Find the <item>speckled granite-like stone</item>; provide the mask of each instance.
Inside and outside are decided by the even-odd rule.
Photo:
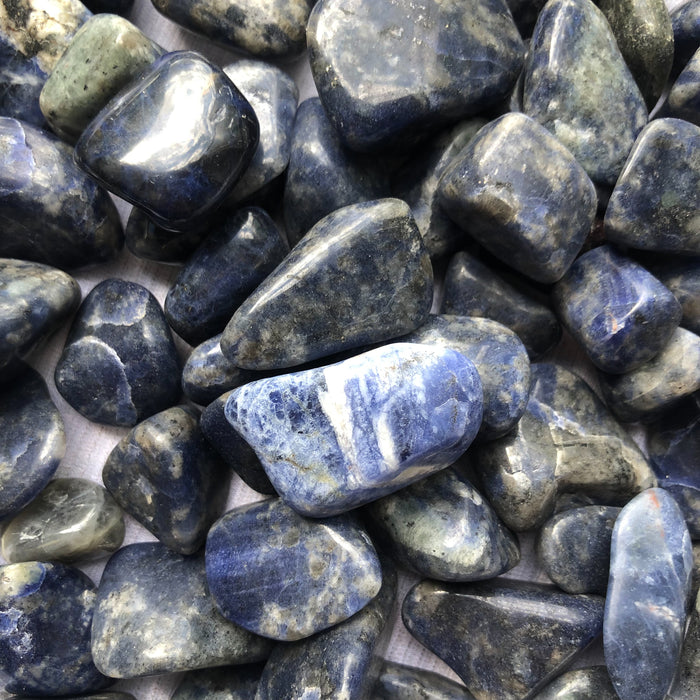
[[[355,150],[363,151],[415,142],[421,133],[463,118],[495,104],[508,94],[522,66],[523,44],[504,0],[468,0],[459,4],[443,3],[436,0],[418,0],[408,5],[397,0],[319,0],[311,13],[307,30],[311,69],[320,98],[329,117],[344,143]]]
[[[674,61],[671,75],[674,79],[682,70],[698,48],[700,48],[700,0],[690,0],[678,5],[671,14],[671,18],[674,37]]]
[[[319,520],[310,520],[302,517],[276,498],[238,507],[220,518],[209,531],[206,547],[206,569],[209,588],[218,608],[226,618],[258,634],[278,640],[292,641],[304,638],[333,626],[358,612],[379,592],[382,579],[380,564],[373,546],[367,535],[350,516],[345,515]],[[265,580],[265,586],[251,586],[251,581]]]
[[[112,556],[105,567],[96,599],[92,636],[92,651],[95,663],[103,672],[115,678],[129,678],[231,664],[251,663],[267,658],[272,645],[269,641],[250,633],[222,617],[216,610],[207,586],[204,557],[200,555],[186,557],[172,552],[160,543],[128,544]]]
[[[263,664],[248,664],[239,666],[230,666],[197,670],[187,673],[169,700],[255,700],[257,687],[263,670]]]
[[[413,587],[404,600],[402,611],[403,620],[410,633],[447,663],[462,679],[469,690],[479,698],[493,700],[516,700],[530,695],[555,677],[602,631],[604,600],[598,596],[566,594],[541,584],[501,580],[467,584],[442,584],[426,580]]]
[[[135,82],[109,101],[81,135],[75,147],[76,162],[113,193],[146,210],[155,223],[170,230],[183,231],[204,223],[223,201],[248,165],[258,145],[259,125],[251,106],[222,70],[196,52],[177,51],[163,55]]]
[[[61,268],[69,268],[108,261],[116,256],[123,243],[123,235],[117,209],[108,194],[74,164],[72,152],[67,145],[45,132],[8,117],[0,117],[0,227],[3,233],[0,243],[0,256],[36,261]]]
[[[21,365],[21,374],[10,383],[3,386],[0,392],[0,433],[3,437],[0,443],[0,518],[15,514],[33,500],[50,480],[65,455],[66,445],[64,425],[60,413],[50,397],[46,384],[40,374],[25,365]]]
[[[344,207],[321,220],[238,309],[225,329],[220,342],[223,355],[237,366],[248,369],[278,369],[299,364],[345,350],[391,339],[412,331],[427,319],[433,297],[433,275],[430,260],[408,205],[398,199],[383,199]]]
[[[423,669],[415,668],[385,660],[378,679],[370,696],[371,700],[475,700],[473,695],[463,686],[439,674]]]
[[[55,370],[56,387],[67,402],[89,420],[106,424],[130,427],[147,417],[176,403],[180,395],[178,359],[173,339],[161,308],[154,296],[144,287],[135,283],[118,279],[107,279],[97,285],[86,297],[77,313]]]
[[[5,525],[0,542],[4,559],[11,563],[36,560],[40,561],[55,560],[67,563],[81,559],[101,557],[114,552],[121,546],[126,531],[122,511],[107,491],[100,485],[81,478],[60,478],[51,481],[30,504]]]
[[[95,586],[87,576],[77,569],[58,563],[25,562],[0,567],[0,621],[0,671],[4,690],[10,693],[44,696],[78,694],[100,689],[110,685],[112,681],[101,674],[94,665],[90,651],[90,638],[95,600]]]
[[[663,111],[664,116],[683,119],[696,125],[700,125],[700,49],[697,50],[670,89]]]
[[[222,513],[228,493],[229,473],[220,457],[204,437],[198,426],[198,415],[191,409],[179,406],[168,409],[141,422],[115,446],[105,463],[102,474],[104,484],[120,505],[170,549],[182,554],[193,554],[203,545],[209,527]]]
[[[668,696],[674,700],[693,700],[699,696],[700,692],[700,597],[696,595],[694,605],[690,612],[688,626],[684,637],[677,678]]]
[[[680,656],[690,584],[692,564],[691,541],[682,515],[673,498],[662,489],[649,489],[629,502],[618,516],[613,532],[611,551],[610,576],[605,606],[604,637],[605,660],[616,691],[622,700],[662,700],[671,685]]]
[[[605,215],[605,234],[610,241],[634,248],[684,254],[700,254],[700,228],[696,217],[700,205],[700,127],[678,119],[655,119],[642,131],[633,148],[611,196]]]
[[[594,666],[586,668],[581,668],[566,672],[553,681],[540,692],[535,695],[532,700],[619,700],[605,666]]]
[[[548,3],[538,17],[524,70],[523,95],[523,110],[553,133],[584,168],[595,183],[614,185],[637,136],[646,123],[648,115],[644,100],[621,54],[610,26],[602,12],[589,0],[558,0]]]

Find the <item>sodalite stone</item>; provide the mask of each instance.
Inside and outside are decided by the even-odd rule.
[[[269,215],[261,208],[245,208],[228,215],[219,224],[212,228],[206,238],[189,259],[168,292],[164,306],[165,315],[171,327],[191,345],[196,345],[223,331],[235,311],[278,265],[290,251],[287,242]]]
[[[385,659],[383,663],[380,675],[371,694],[371,700],[475,700],[473,695],[463,686],[439,674],[422,669],[402,665]]]
[[[276,490],[289,505],[305,516],[320,517],[341,513],[381,497],[452,464],[474,440],[482,420],[482,385],[473,363],[455,350],[435,346],[397,343],[388,345],[328,366],[260,380],[234,390],[226,403],[226,418],[255,450]]]
[[[161,308],[154,296],[144,287],[135,283],[118,279],[107,279],[97,285],[86,297],[77,313],[55,370],[56,387],[66,401],[76,410],[90,420],[111,425],[131,427],[143,419],[176,403],[180,395],[178,358],[173,339]]]
[[[664,115],[688,121],[700,126],[700,49],[698,49],[681,73],[671,88],[664,106]]]
[[[527,408],[516,428],[504,438],[474,446],[470,454],[475,469],[481,477],[481,485],[487,498],[507,526],[518,531],[531,529],[539,526],[554,513],[556,498],[566,494],[579,493],[613,504],[625,503],[640,491],[656,485],[656,479],[645,457],[627,432],[623,429],[584,381],[567,370],[552,363],[532,364],[532,387]]]
[[[0,567],[0,671],[4,688],[8,693],[44,696],[78,694],[101,689],[113,683],[98,671],[91,657],[90,641],[95,599],[95,586],[87,576],[77,569],[58,563],[25,562]]]
[[[112,678],[129,678],[224,665],[257,662],[268,657],[272,644],[223,618],[216,610],[207,586],[204,555],[185,556],[172,552],[160,543],[128,544],[112,556],[105,567],[96,599],[92,635],[92,653],[97,667]]]
[[[14,119],[0,116],[0,226],[3,232],[0,248],[0,256],[36,261],[61,268],[69,268],[108,261],[116,256],[123,244],[123,234],[117,209],[108,194],[74,164],[72,150],[65,144],[47,133]]]
[[[156,224],[168,229],[182,231],[202,224],[223,201],[247,167],[258,145],[259,131],[257,119],[251,106],[222,70],[194,51],[178,51],[162,55],[136,82],[132,83],[110,101],[87,127],[76,144],[75,161],[109,190],[146,211]]]
[[[382,579],[380,563],[369,537],[349,515],[312,521],[301,517],[278,498],[245,505],[230,511],[216,522],[209,532],[206,547],[206,572],[209,589],[218,608],[226,618],[257,634],[283,641],[292,641],[304,638],[333,626],[360,611],[380,590]],[[265,586],[251,585],[251,581],[265,581]]]
[[[123,512],[110,495],[102,486],[84,479],[76,478],[61,478],[51,481],[41,493],[24,509],[5,525],[1,538],[2,556],[10,563],[36,560],[40,561],[55,560],[67,563],[85,558],[98,558],[114,552],[121,546],[125,532]]]
[[[700,0],[689,0],[688,2],[682,3],[674,9],[671,16],[674,38],[674,58],[672,72],[672,78],[678,76],[700,45]]]
[[[640,133],[612,194],[605,214],[605,233],[610,241],[634,248],[684,254],[700,254],[700,227],[696,214],[700,206],[700,127],[678,119],[655,119]]]
[[[593,224],[597,199],[593,183],[568,151],[544,128],[523,113],[509,113],[493,121],[480,130],[449,166],[439,182],[440,201],[447,214],[491,253],[525,275],[539,282],[550,283],[560,279],[573,262]]]
[[[0,394],[0,435],[4,436],[0,443],[0,518],[15,514],[33,500],[50,480],[65,455],[66,443],[64,424],[59,411],[51,399],[46,385],[42,377],[30,367],[22,365],[20,375],[12,382],[2,387]]]
[[[610,576],[605,606],[604,637],[605,660],[615,689],[621,700],[636,700],[642,697],[652,700],[662,700],[671,685],[680,656],[686,616],[686,606],[690,589],[692,554],[690,538],[682,515],[673,498],[661,488],[642,492],[624,507],[615,524],[611,547]]]
[[[661,351],[680,322],[682,314],[681,306],[671,292],[655,277],[641,266],[606,245],[591,250],[577,259],[564,277],[555,286],[553,292],[554,306],[563,324],[581,345],[593,363],[605,372],[619,374],[638,368]]]
[[[237,366],[247,369],[278,369],[296,365],[345,350],[391,339],[412,331],[427,320],[433,297],[433,275],[430,260],[408,205],[398,199],[383,199],[344,207],[321,220],[238,309],[225,329],[220,342],[223,355]]]
[[[436,0],[421,0],[408,6],[397,0],[319,0],[311,13],[307,30],[311,71],[325,109],[344,143],[355,150],[364,151],[414,142],[421,133],[481,111],[507,96],[522,66],[524,47],[504,0],[469,0],[458,5],[441,3]]]
[[[523,111],[549,129],[572,154],[596,183],[614,185],[638,134],[647,122],[648,115],[644,100],[621,54],[610,26],[602,12],[589,0],[557,0],[548,3],[540,14],[534,31],[524,71],[523,94]]]
[[[220,457],[204,437],[198,426],[198,415],[190,408],[174,407],[148,418],[137,426],[115,446],[105,463],[102,474],[105,485],[120,505],[165,545],[180,554],[193,554],[203,545],[208,529],[223,511],[228,493],[229,473]]]
[[[532,700],[619,700],[605,666],[594,666],[586,668],[581,668],[566,672],[553,681],[539,693],[534,696]]]
[[[263,669],[263,664],[248,664],[240,666],[230,666],[197,670],[187,673],[169,700],[255,700],[256,692]]]
[[[600,596],[566,594],[541,584],[500,580],[468,584],[442,584],[426,580],[413,587],[404,600],[402,611],[403,620],[410,633],[447,663],[462,679],[467,687],[476,697],[512,700],[529,697],[561,672],[602,630],[604,601]]]

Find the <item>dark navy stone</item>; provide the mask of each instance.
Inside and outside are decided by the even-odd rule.
[[[610,551],[610,545],[614,523],[620,511],[619,507],[591,505],[560,512],[547,521],[540,531],[537,543],[537,552],[540,563],[551,580],[567,593],[597,593],[605,596],[608,584]]]
[[[57,563],[27,562],[0,566],[0,671],[4,690],[10,693],[43,696],[78,694],[101,689],[113,683],[98,671],[91,657],[90,641],[95,599],[95,585],[87,576],[77,569]]]
[[[697,50],[670,89],[664,108],[663,115],[685,120],[696,125],[700,125],[700,49]]]
[[[209,216],[223,201],[247,167],[258,145],[259,125],[251,106],[222,70],[194,51],[177,51],[163,55],[141,77],[108,102],[82,134],[75,147],[76,162],[109,190],[146,211],[156,224],[171,230],[185,231],[205,222]]]
[[[475,700],[473,695],[463,686],[437,673],[423,669],[415,668],[385,660],[382,666],[380,675],[371,694],[371,700]]]
[[[3,233],[0,243],[0,256],[37,261],[61,268],[69,268],[108,261],[116,256],[123,244],[123,234],[117,209],[108,194],[74,164],[70,147],[47,133],[11,118],[0,117],[0,227]]]
[[[311,71],[326,112],[344,143],[355,150],[363,151],[415,142],[421,134],[478,112],[497,103],[508,95],[522,66],[524,46],[504,0],[469,0],[458,5],[440,3],[436,0],[421,0],[409,8],[396,0],[319,0],[312,11],[307,30]]]
[[[209,589],[218,608],[226,618],[255,633],[278,640],[292,641],[304,638],[338,624],[364,608],[381,589],[382,573],[378,558],[368,536],[349,515],[344,515],[318,520],[305,519],[276,498],[242,506],[229,512],[216,522],[209,532],[206,547],[206,570]],[[264,586],[250,584],[256,581],[264,581]]]
[[[605,666],[593,666],[586,668],[581,668],[566,672],[553,681],[540,692],[531,699],[534,700],[619,700]]]
[[[658,354],[668,342],[669,338],[680,323],[682,312],[680,305],[669,289],[643,267],[609,246],[605,245],[589,251],[577,259],[566,274],[553,288],[553,303],[561,321],[583,348],[592,362],[600,369],[608,373],[621,374],[637,368]]]
[[[515,23],[524,39],[530,39],[539,14],[544,5],[546,0],[507,0],[507,4],[513,16]]]
[[[260,664],[248,664],[240,666],[230,666],[197,670],[187,673],[169,700],[255,700],[256,692],[264,666]]]
[[[225,465],[199,429],[197,415],[192,409],[173,407],[151,417],[140,423],[116,445],[105,462],[102,475],[105,486],[123,508],[170,549],[182,554],[190,554],[197,551],[204,543],[208,529],[223,511],[228,493],[229,473]]]
[[[550,283],[560,279],[572,263],[581,248],[595,217],[597,198],[593,184],[582,168],[552,134],[531,118],[521,113],[509,113],[483,127],[453,161],[441,177],[438,190],[442,206],[452,219],[495,256],[523,274],[539,282]]]
[[[554,364],[532,364],[532,386],[528,406],[516,428],[503,438],[474,446],[469,452],[475,469],[480,476],[482,490],[504,523],[513,530],[520,531],[538,527],[554,513],[556,500],[566,494],[579,493],[609,504],[623,504],[639,492],[657,484],[653,472],[637,445],[583,380],[567,370]]]
[[[159,542],[128,544],[111,557],[104,570],[97,596],[92,634],[92,651],[96,666],[112,678],[129,678],[225,665],[251,663],[266,659],[272,647],[270,642],[245,630],[225,619],[217,612],[207,586],[204,555],[185,556],[172,552]]]
[[[0,519],[16,513],[33,500],[48,483],[65,455],[66,441],[64,426],[60,413],[50,397],[46,384],[41,376],[27,365],[21,365],[21,375],[0,388],[0,433],[3,437],[0,443]]]
[[[561,336],[561,327],[552,311],[532,295],[512,286],[484,264],[463,250],[455,254],[450,260],[445,275],[441,313],[474,317],[485,317],[498,322],[514,331],[522,341],[531,359],[536,359],[556,345]]]
[[[647,109],[643,98],[621,54],[610,26],[602,12],[589,0],[557,0],[547,4],[540,14],[534,30],[524,71],[523,94],[523,111],[549,129],[573,155],[595,183],[614,185],[638,134],[647,122]]]
[[[288,243],[267,213],[260,208],[244,208],[226,216],[219,225],[212,228],[206,238],[189,259],[168,292],[164,306],[165,315],[171,327],[191,345],[196,345],[223,331],[235,311],[285,257],[289,251]]]
[[[260,380],[234,390],[226,403],[226,418],[255,450],[279,495],[298,512],[314,518],[338,514],[380,498],[453,463],[462,455],[476,435],[482,419],[482,388],[478,373],[472,362],[453,349],[436,346],[396,343],[379,348],[328,366]]]
[[[615,689],[621,700],[662,700],[669,689],[679,662],[686,616],[686,606],[690,590],[692,559],[691,541],[682,515],[673,498],[662,489],[656,488],[641,493],[626,505],[618,517],[613,532],[611,551],[610,576],[605,606],[604,635],[605,660]]]
[[[426,580],[413,587],[404,600],[402,612],[403,621],[410,633],[447,663],[461,678],[469,690],[478,697],[512,700],[528,697],[558,675],[602,630],[604,600],[598,596],[565,594],[551,587],[518,581],[498,580],[468,584],[443,584]]]
[[[700,695],[700,599],[696,593],[693,598],[694,604],[689,616],[689,620],[683,643],[681,656],[676,680],[669,695],[674,700],[692,700]]]
[[[689,0],[676,7],[671,14],[671,18],[674,37],[674,57],[671,77],[676,78],[700,46],[700,0]]]
[[[177,403],[180,394],[178,358],[173,339],[161,308],[154,296],[144,287],[135,283],[118,279],[108,279],[98,284],[86,297],[77,313],[55,370],[56,387],[66,401],[76,410],[90,420],[105,424],[130,427],[147,417]]]
[[[640,134],[613,191],[605,214],[605,234],[610,241],[638,249],[685,254],[700,254],[700,229],[697,223],[697,212],[700,207],[700,127],[678,119],[654,119]]]
[[[117,14],[126,17],[129,15],[134,4],[134,0],[88,0],[85,4],[88,9],[95,14],[102,13],[106,13]]]
[[[433,275],[430,260],[408,205],[398,199],[383,199],[349,206],[336,211],[318,222],[277,268],[236,311],[223,333],[220,343],[224,356],[237,366],[248,369],[278,369],[296,365],[345,350],[391,339],[412,331],[427,320],[433,297]]]

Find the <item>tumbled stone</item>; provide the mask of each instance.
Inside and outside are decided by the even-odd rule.
[[[540,525],[553,514],[557,498],[568,493],[579,493],[599,499],[604,503],[623,504],[639,492],[656,484],[655,477],[643,454],[629,435],[617,422],[585,382],[567,370],[553,363],[532,364],[532,386],[528,406],[516,428],[503,438],[474,446],[470,452],[475,469],[479,473],[484,493],[506,525],[516,531],[532,529]]]
[[[391,339],[412,331],[427,319],[432,302],[433,276],[430,260],[408,205],[398,199],[383,199],[344,207],[321,220],[238,309],[225,329],[220,342],[223,355],[237,366],[247,369],[278,369],[292,366],[345,350]]]
[[[75,147],[76,162],[110,191],[146,211],[156,224],[174,231],[187,230],[206,222],[210,214],[222,203],[249,163],[258,144],[259,126],[251,106],[222,70],[196,52],[178,51],[163,55],[130,86],[113,98],[83,132]]]
[[[656,488],[641,493],[626,505],[618,517],[613,532],[611,547],[610,576],[606,600],[603,636],[606,663],[615,689],[621,700],[637,700],[642,697],[651,700],[662,700],[671,685],[680,657],[692,568],[692,552],[690,538],[682,515],[673,498],[662,489]]]
[[[404,600],[402,611],[403,620],[410,633],[447,663],[462,679],[467,687],[476,697],[503,700],[519,699],[531,695],[555,677],[602,631],[604,599],[590,595],[570,595],[541,584],[503,580],[466,584],[443,584],[426,580],[413,587]]]
[[[675,78],[682,70],[696,51],[700,46],[700,0],[689,0],[678,5],[671,14],[671,18],[674,37],[674,58],[671,76]]]
[[[700,228],[697,222],[697,211],[700,206],[700,127],[678,119],[654,119],[640,134],[621,173],[610,199],[605,216],[605,234],[610,241],[634,248],[657,251],[696,255],[700,253]]]
[[[0,443],[0,518],[15,514],[32,501],[48,483],[65,455],[66,443],[64,424],[59,411],[51,399],[45,382],[37,372],[27,366],[22,366],[21,375],[12,382],[2,387],[0,394],[0,433],[3,437]]]
[[[42,696],[78,694],[100,689],[112,683],[97,670],[91,656],[90,645],[91,626],[95,601],[95,586],[87,576],[77,569],[58,563],[25,562],[0,566],[0,617],[2,624],[0,631],[0,669],[4,690],[9,693]]]
[[[700,597],[696,593],[693,606],[690,612],[688,625],[684,636],[681,655],[676,680],[667,696],[673,700],[694,700],[700,693]]]
[[[593,666],[586,668],[581,668],[566,672],[553,681],[540,692],[534,696],[532,700],[619,700],[605,666]]]
[[[311,71],[326,112],[344,143],[355,150],[363,151],[415,142],[421,133],[481,111],[507,96],[522,66],[523,44],[504,0],[469,0],[458,5],[430,0],[420,0],[409,7],[396,0],[319,0],[311,13],[307,30]]]
[[[372,700],[474,700],[474,696],[469,693],[465,687],[437,673],[423,669],[415,668],[385,660],[379,677],[370,696]]]
[[[248,664],[240,666],[230,666],[197,670],[187,673],[169,700],[255,700],[256,692],[263,669],[263,664]]]
[[[638,134],[646,124],[648,116],[645,102],[621,54],[611,28],[602,12],[589,0],[558,0],[548,3],[538,17],[524,70],[523,95],[523,111],[551,131],[584,168],[594,182],[606,185],[614,185]]]
[[[700,125],[700,49],[697,50],[670,89],[664,108],[663,115],[685,120],[696,125]]]
[[[68,563],[76,560],[101,557],[114,552],[121,546],[126,531],[122,511],[110,495],[102,486],[82,478],[59,478],[50,482],[30,504],[5,525],[1,540],[2,556],[10,563],[36,560],[41,561],[54,560]]]
[[[4,257],[31,260],[62,268],[70,268],[108,261],[116,256],[123,244],[123,235],[117,209],[108,194],[74,164],[72,152],[68,146],[47,133],[14,119],[0,116],[0,223],[3,233],[0,243],[0,255]]]
[[[104,484],[120,505],[165,545],[178,553],[189,554],[197,551],[204,543],[208,529],[222,513],[228,493],[229,473],[219,456],[199,430],[198,417],[193,410],[183,407],[173,407],[144,420],[117,444],[106,460],[102,473]]]
[[[208,586],[218,608],[226,618],[255,633],[278,640],[292,641],[304,638],[342,622],[366,606],[380,589],[382,577],[379,561],[368,536],[349,515],[344,515],[318,520],[305,519],[276,498],[241,506],[227,513],[214,524],[209,533],[206,546],[206,566]],[[264,580],[265,586],[250,585],[255,580]]]
[[[112,678],[129,678],[230,664],[252,663],[267,658],[271,648],[271,643],[226,620],[217,612],[207,586],[204,555],[185,556],[172,552],[160,543],[149,542],[127,545],[112,556],[105,567],[96,600],[92,634],[92,653],[97,667]]]
[[[398,343],[388,345],[328,366],[259,380],[235,389],[226,403],[226,418],[257,453],[275,489],[286,502],[303,515],[321,517],[341,513],[382,497],[450,465],[463,454],[476,435],[482,419],[482,388],[478,373],[472,362],[450,347]]]

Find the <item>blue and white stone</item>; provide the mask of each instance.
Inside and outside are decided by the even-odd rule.
[[[700,49],[698,49],[671,87],[663,111],[664,116],[683,119],[696,125],[700,125]]]
[[[671,14],[671,18],[674,37],[674,59],[671,77],[676,78],[700,46],[700,0],[690,0],[677,6]]]
[[[475,700],[474,696],[462,685],[437,673],[423,669],[406,666],[392,661],[384,660],[380,674],[371,695],[371,700]]]
[[[264,665],[260,663],[237,666],[228,666],[196,670],[186,673],[181,682],[171,696],[169,700],[255,700],[256,693]]]

